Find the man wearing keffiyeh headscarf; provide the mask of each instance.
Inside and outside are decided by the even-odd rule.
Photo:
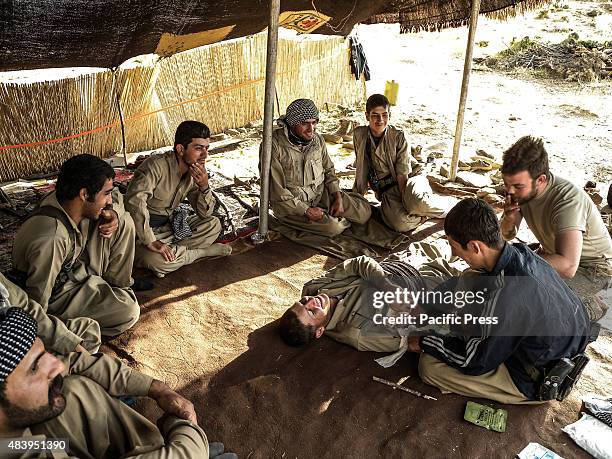
[[[279,119],[282,128],[275,131],[272,138],[271,166],[270,177],[270,204],[276,218],[294,228],[325,236],[332,237],[341,233],[350,226],[351,222],[363,224],[371,217],[371,211],[368,201],[356,193],[347,193],[340,191],[338,179],[335,174],[334,166],[327,152],[325,141],[321,135],[316,133],[319,116],[318,110],[313,101],[308,99],[296,99],[287,108],[286,115]]]
[[[205,433],[198,425],[193,405],[162,382],[133,370],[117,359],[107,355],[76,352],[60,359],[47,352],[37,333],[37,322],[20,308],[0,308],[0,451],[6,454],[10,439],[21,440],[20,445],[32,444],[49,439],[52,445],[58,439],[67,439],[68,450],[54,452],[52,457],[89,458],[111,457],[164,458],[209,457],[209,446]],[[117,395],[148,396],[155,400],[165,413],[158,423],[161,431],[150,421],[116,398]],[[8,457],[51,457],[44,455],[39,456],[26,451],[16,451]],[[226,453],[217,457],[230,459],[237,456]],[[216,448],[210,447],[211,456]]]

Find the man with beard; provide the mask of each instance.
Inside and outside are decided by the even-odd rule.
[[[90,317],[99,323],[102,335],[115,336],[129,328],[138,320],[140,308],[131,286],[135,243],[133,220],[123,207],[122,196],[113,186],[114,170],[109,164],[92,155],[82,154],[69,159],[61,167],[55,190],[43,199],[36,210],[23,224],[16,235],[12,252],[13,270],[10,275],[26,292],[30,299],[35,300],[47,313],[67,322],[78,317]],[[72,351],[80,339],[74,335],[65,338],[72,342]]]
[[[47,352],[42,342],[37,336],[37,323],[20,308],[1,308],[0,313],[0,441],[3,457],[40,457],[33,452],[19,451],[25,441],[68,439],[68,456],[53,457],[103,458],[133,457],[160,458],[209,458],[209,445],[205,434],[198,425],[193,405],[162,382],[133,370],[115,358],[103,354],[72,353],[62,361]],[[120,395],[150,396],[165,413],[158,422],[159,428],[115,397]]]
[[[214,243],[221,231],[220,221],[212,215],[214,209],[215,199],[209,186],[209,177],[205,163],[208,153],[210,130],[205,124],[195,121],[183,121],[176,130],[173,150],[160,155],[152,155],[138,167],[128,187],[126,195],[126,208],[134,219],[138,243],[137,244],[135,265],[150,269],[156,276],[161,277],[182,267],[205,257],[224,256],[231,254],[231,247],[223,244]],[[196,214],[189,216],[186,208],[180,205],[186,197]]]
[[[339,187],[339,181],[335,174],[334,166],[327,152],[324,138],[315,131],[319,120],[318,110],[313,101],[308,99],[297,99],[287,107],[286,115],[281,118],[282,128],[274,131],[272,138],[271,167],[270,174],[270,204],[276,218],[288,226],[319,235],[332,237],[341,233],[354,222],[364,224],[371,217],[371,211],[368,201],[358,194],[342,192]]]
[[[586,193],[567,180],[552,174],[549,170],[548,156],[541,138],[526,136],[520,139],[504,153],[501,171],[507,192],[507,197],[501,224],[504,239],[513,240],[523,218],[541,245],[536,252],[548,262],[580,297],[593,321],[600,320],[608,308],[603,299],[603,293],[612,287],[612,241],[597,207]]]

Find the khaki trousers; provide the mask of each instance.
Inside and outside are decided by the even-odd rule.
[[[400,192],[398,184],[383,194],[381,202],[381,211],[384,222],[391,228],[399,232],[405,232],[410,231],[419,225],[423,217],[442,218],[458,201],[452,197],[436,195],[433,191],[425,175],[418,175],[409,178],[404,193]]]
[[[64,393],[66,400],[66,408],[62,414],[53,419],[31,427],[31,431],[36,434],[43,434],[48,438],[68,438],[71,454],[81,459],[117,459],[126,456],[153,458],[164,458],[168,459],[189,457],[208,458],[207,444],[206,451],[182,451],[186,454],[172,453],[163,448],[165,441],[159,430],[154,424],[134,410],[108,394],[99,384],[84,376],[66,376],[64,380]]]
[[[84,279],[68,280],[57,294],[53,295],[49,301],[48,312],[65,321],[81,317],[88,317],[98,321],[102,335],[115,336],[129,328],[139,319],[140,307],[130,286],[132,282],[131,274],[134,260],[135,242],[135,228],[131,217],[127,212],[119,220],[119,226],[111,238],[100,237],[97,226],[90,235],[84,252],[80,260],[86,267],[88,275]]]
[[[383,194],[380,207],[383,221],[389,227],[398,232],[407,232],[412,230],[418,226],[422,220],[421,216],[409,214],[403,202],[406,194],[405,192],[403,197],[397,184]]]
[[[306,216],[276,216],[279,221],[292,227],[322,236],[332,237],[340,234],[351,226],[351,222],[365,224],[369,219],[371,215],[371,210],[369,202],[362,196],[357,193],[349,192],[350,193],[341,192],[344,211],[343,217],[337,218],[326,213],[321,221],[310,221]],[[327,212],[331,206],[331,199],[329,193],[325,190],[316,206],[321,208]]]
[[[571,279],[563,279],[581,300],[589,316],[592,321],[597,321],[603,317],[609,309],[609,305],[603,302],[595,299],[595,295],[603,290],[608,290],[612,289],[612,267],[603,265],[603,266],[586,267],[580,266],[577,270],[575,276]]]
[[[507,404],[539,404],[546,402],[530,400],[517,389],[506,367],[503,363],[496,369],[485,374],[477,376],[467,375],[424,352],[420,357],[418,370],[421,378],[424,382],[438,388],[442,391],[446,391],[470,397],[484,398]]]
[[[98,352],[98,350],[101,344],[101,332],[99,323],[95,320],[88,317],[82,317],[78,318],[65,320],[65,324],[68,329],[82,339],[81,345],[88,351],[93,354]]]
[[[158,240],[171,247],[175,255],[175,260],[171,262],[167,262],[161,254],[149,250],[141,243],[137,244],[136,248],[135,265],[141,267],[146,268],[156,273],[163,274],[167,274],[176,270],[183,266],[194,262],[197,258],[189,256],[188,250],[207,248],[217,240],[222,229],[219,219],[213,216],[209,216],[203,218],[196,215],[191,215],[187,220],[192,232],[192,236],[182,240],[177,243],[173,242],[174,238],[172,227],[168,224],[155,229],[154,232]]]

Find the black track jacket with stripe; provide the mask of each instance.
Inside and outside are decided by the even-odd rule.
[[[580,300],[569,288],[552,267],[524,244],[506,244],[495,267],[491,272],[483,271],[448,281],[435,289],[444,293],[452,291],[454,296],[459,291],[481,291],[481,302],[476,301],[457,309],[457,300],[450,308],[435,302],[424,305],[429,311],[436,310],[435,315],[452,313],[462,318],[460,324],[450,325],[451,333],[446,335],[438,334],[425,336],[421,341],[423,351],[468,375],[482,375],[497,368],[502,362],[506,365],[517,388],[530,399],[536,399],[536,383],[528,376],[520,357],[541,371],[550,363],[564,357],[571,357],[582,350],[587,342],[590,324],[587,314]],[[478,324],[478,320],[486,321],[490,323]]]

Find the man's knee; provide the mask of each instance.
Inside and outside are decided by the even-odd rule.
[[[394,213],[387,211],[384,215],[384,219],[388,226],[392,228],[394,231],[402,233],[411,231],[417,227],[420,222],[421,218],[417,217],[410,216],[401,211]]]
[[[331,237],[336,236],[342,233],[350,226],[346,220],[333,217],[329,217],[328,221],[323,230],[327,235]]]
[[[137,248],[135,260],[135,265],[139,267],[149,269],[155,271],[166,263],[166,262],[162,254],[152,251],[148,249],[143,245],[139,244]]]
[[[138,302],[135,298],[125,299],[123,300],[120,308],[116,308],[113,316],[115,319],[112,323],[101,324],[101,334],[108,336],[116,336],[131,328],[138,320],[140,316],[140,306]]]
[[[422,353],[420,356],[418,368],[419,375],[423,382],[437,387],[437,382],[440,378],[440,373],[439,369],[446,364],[425,353]]]
[[[357,223],[360,224],[364,224],[368,222],[368,221],[371,217],[372,213],[371,208],[369,204],[366,205],[368,206],[359,206],[357,207],[356,218],[352,219]]]
[[[140,316],[140,306],[137,300],[133,298],[133,300],[126,303],[126,309],[125,313],[126,321],[126,325],[124,330],[131,328],[138,320]]]
[[[348,193],[343,193],[343,205],[345,208],[345,214],[350,216],[351,221],[360,224],[365,224],[371,218],[372,212],[370,204],[364,197],[354,193],[346,194]]]

